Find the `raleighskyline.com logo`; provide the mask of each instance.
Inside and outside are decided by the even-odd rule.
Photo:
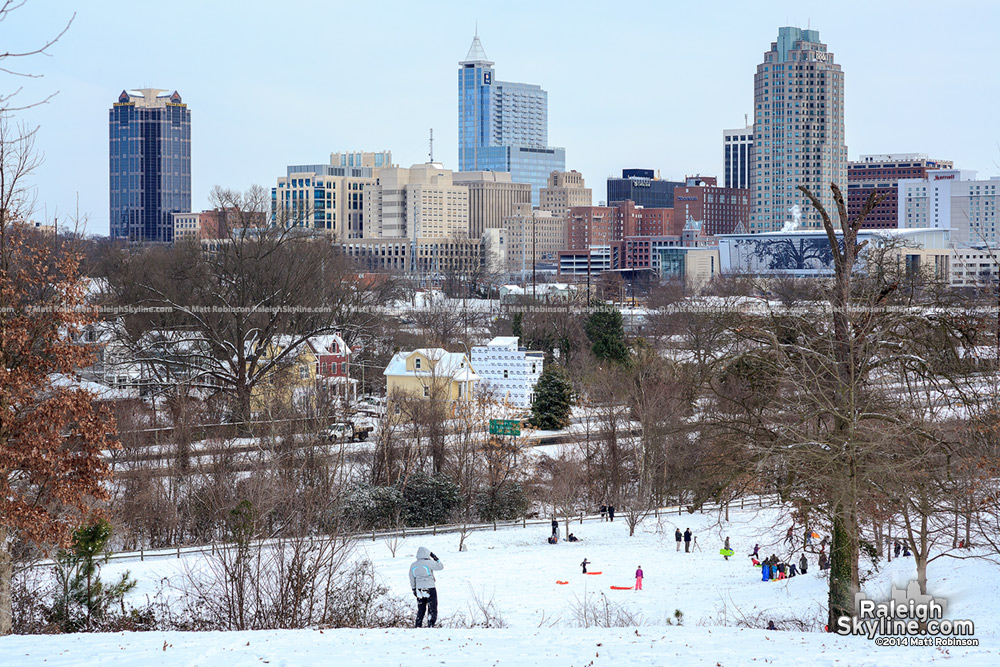
[[[971,635],[975,633],[973,620],[947,619],[943,617],[947,603],[945,599],[922,594],[916,581],[911,581],[905,591],[892,586],[889,599],[885,601],[874,601],[862,592],[855,594],[855,616],[844,616],[837,620],[836,634],[866,636],[882,646],[979,646],[979,640]]]

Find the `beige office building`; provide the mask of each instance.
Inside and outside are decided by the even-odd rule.
[[[507,271],[512,272],[530,271],[536,263],[544,261],[557,262],[558,252],[565,247],[566,231],[566,218],[546,210],[534,209],[528,203],[518,205],[513,215],[504,221]]]
[[[364,193],[364,212],[368,223],[364,237],[372,239],[395,238],[469,238],[469,192],[467,186],[454,184],[451,170],[444,169],[440,163],[424,163],[407,168],[393,167],[380,170],[377,182],[366,187]]]
[[[453,177],[454,183],[466,186],[469,191],[469,238],[480,238],[486,229],[502,228],[504,219],[513,214],[515,208],[518,204],[531,202],[531,184],[513,183],[509,172],[477,171],[473,172],[456,172]]]
[[[469,236],[469,187],[453,183],[453,172],[436,163],[424,163],[407,168],[393,167],[381,169],[376,182],[366,187],[364,193],[364,214],[366,225],[364,239],[344,243],[345,252],[373,270],[394,270],[435,275],[450,272],[471,272],[478,268],[482,260],[481,238]]]
[[[574,170],[567,172],[554,171],[549,175],[547,187],[539,189],[539,208],[550,212],[556,216],[565,218],[570,207],[592,206],[592,189],[586,188],[582,174]]]

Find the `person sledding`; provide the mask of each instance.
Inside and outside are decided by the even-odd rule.
[[[586,558],[581,562],[582,572],[583,574],[587,574],[587,567],[590,563],[590,560],[589,562]]]

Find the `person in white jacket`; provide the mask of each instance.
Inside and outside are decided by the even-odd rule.
[[[443,566],[437,556],[424,547],[417,549],[416,559],[411,565],[409,571],[409,582],[412,590],[418,602],[418,609],[415,623],[415,627],[420,628],[426,612],[428,619],[427,627],[434,627],[437,619],[438,596],[436,590],[436,582],[433,572],[442,570]]]

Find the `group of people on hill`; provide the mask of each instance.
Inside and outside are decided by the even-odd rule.
[[[557,544],[559,539],[559,528],[557,519],[553,516],[551,523],[552,529],[552,533],[546,541],[550,544]],[[579,542],[583,540],[577,537],[571,532],[569,532],[566,539],[569,542]]]
[[[760,562],[757,558],[758,547],[755,545],[754,553],[750,554],[753,564],[761,566],[762,572],[762,581],[767,581],[780,580],[797,576],[799,574],[806,574],[808,570],[808,560],[805,554],[801,554],[800,558],[797,564],[795,562],[787,563],[774,554]],[[822,564],[821,560],[821,569],[824,569]]]

